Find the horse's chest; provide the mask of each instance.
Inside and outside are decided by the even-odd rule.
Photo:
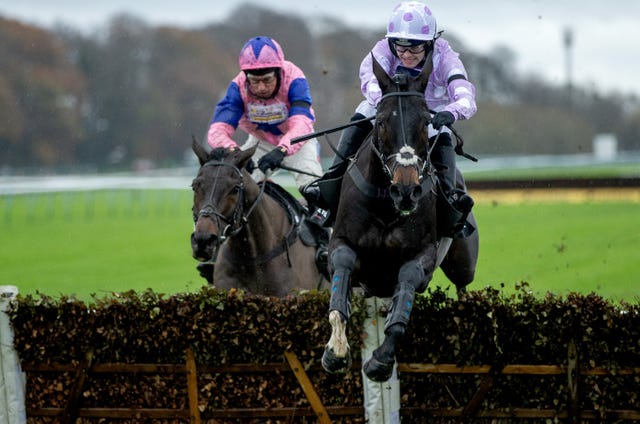
[[[390,228],[370,228],[369,231],[363,232],[357,243],[362,249],[372,251],[383,251],[391,253],[396,252],[405,252],[408,250],[421,250],[423,247],[424,238],[420,231],[415,228],[407,226]]]

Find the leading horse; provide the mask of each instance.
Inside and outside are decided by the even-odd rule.
[[[325,280],[315,264],[316,248],[302,242],[300,238],[300,228],[304,213],[299,203],[278,186],[265,191],[264,185],[269,182],[256,183],[245,169],[256,149],[230,151],[226,149],[215,149],[208,153],[194,138],[192,148],[200,163],[200,168],[192,184],[194,195],[193,208],[194,230],[191,236],[192,255],[196,260],[213,263],[213,274],[210,280],[217,288],[225,289],[238,288],[252,293],[282,297],[299,290],[319,288]]]
[[[427,65],[415,79],[404,74],[390,78],[374,58],[374,73],[381,87],[383,95],[378,105],[373,131],[361,147],[351,163],[343,180],[337,213],[329,248],[332,283],[329,316],[332,332],[322,358],[322,366],[330,373],[345,372],[351,365],[350,349],[346,338],[346,324],[349,318],[352,286],[359,285],[364,289],[366,295],[392,299],[385,323],[384,341],[363,364],[363,371],[370,380],[381,382],[390,379],[395,361],[396,345],[404,335],[416,294],[424,292],[438,265],[460,291],[473,280],[478,254],[478,231],[465,238],[444,238],[438,236],[437,215],[437,184],[435,170],[429,160],[430,146],[427,129],[431,117],[424,95],[432,67]],[[470,213],[468,221],[476,228],[475,219]],[[426,62],[432,64],[429,56]]]

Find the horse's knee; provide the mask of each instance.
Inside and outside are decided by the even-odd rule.
[[[475,276],[475,266],[466,266],[462,267],[450,267],[442,268],[445,275],[458,289],[463,288],[470,284],[474,280]]]
[[[331,256],[331,265],[334,270],[343,269],[347,269],[351,270],[355,267],[355,263],[357,258],[355,251],[349,247],[345,245],[341,245],[332,251]]]
[[[415,291],[421,292],[425,290],[427,281],[426,281],[424,269],[419,261],[414,260],[404,264],[400,269],[398,276],[398,283],[406,283],[413,287]]]

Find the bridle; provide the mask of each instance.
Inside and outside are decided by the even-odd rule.
[[[262,197],[264,190],[264,185],[259,194],[244,214],[245,191],[244,178],[241,170],[237,167],[228,163],[216,160],[205,162],[201,167],[227,167],[233,170],[239,181],[235,186],[239,197],[230,216],[226,216],[218,211],[213,203],[213,197],[218,179],[214,177],[214,184],[205,203],[194,217],[194,223],[203,217],[216,220],[217,228],[223,228],[216,238],[216,244],[213,256],[208,262],[215,263],[220,246],[230,237],[233,237],[241,231],[247,223],[249,217]],[[220,225],[222,223],[226,224],[224,226]]]
[[[268,183],[259,184],[261,189],[258,194],[247,210],[244,209],[246,187],[244,183],[244,177],[241,169],[231,164],[216,160],[212,160],[202,165],[203,168],[207,166],[218,167],[227,167],[233,170],[239,180],[235,187],[238,192],[239,198],[230,216],[226,216],[218,211],[213,204],[213,195],[215,191],[215,184],[218,178],[214,178],[214,184],[204,205],[194,216],[195,223],[202,217],[213,219],[215,218],[218,229],[223,227],[219,224],[222,222],[226,224],[220,234],[216,237],[215,246],[212,257],[204,263],[215,264],[220,250],[220,246],[228,239],[238,234],[245,226],[249,222],[249,218],[263,197]],[[249,258],[259,264],[265,263],[279,256],[283,253],[286,253],[287,261],[291,268],[292,264],[289,250],[290,246],[296,242],[298,238],[298,230],[297,219],[289,215],[289,219],[292,225],[279,243],[270,250],[257,256]]]
[[[433,148],[428,146],[428,138],[426,143],[427,157],[424,159],[417,155],[414,148],[409,145],[407,138],[405,127],[405,120],[403,108],[403,100],[407,97],[412,97],[417,96],[424,100],[424,93],[416,91],[395,91],[383,95],[379,103],[388,98],[395,97],[398,102],[398,112],[401,125],[401,138],[403,145],[397,152],[387,157],[381,150],[382,141],[379,132],[379,119],[376,115],[372,145],[373,151],[380,160],[383,171],[391,183],[393,176],[398,166],[414,166],[419,177],[419,182],[423,183],[426,176],[434,175],[431,163],[429,159]],[[394,78],[394,82],[399,86],[401,82],[399,78]],[[425,110],[428,110],[425,104]]]

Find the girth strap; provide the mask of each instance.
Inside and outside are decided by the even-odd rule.
[[[298,235],[298,231],[299,225],[294,225],[285,238],[283,238],[282,242],[266,253],[258,256],[255,258],[256,262],[260,264],[265,263],[271,260],[285,252],[289,253],[289,247],[297,241]],[[288,258],[288,261],[291,267],[290,257]]]

